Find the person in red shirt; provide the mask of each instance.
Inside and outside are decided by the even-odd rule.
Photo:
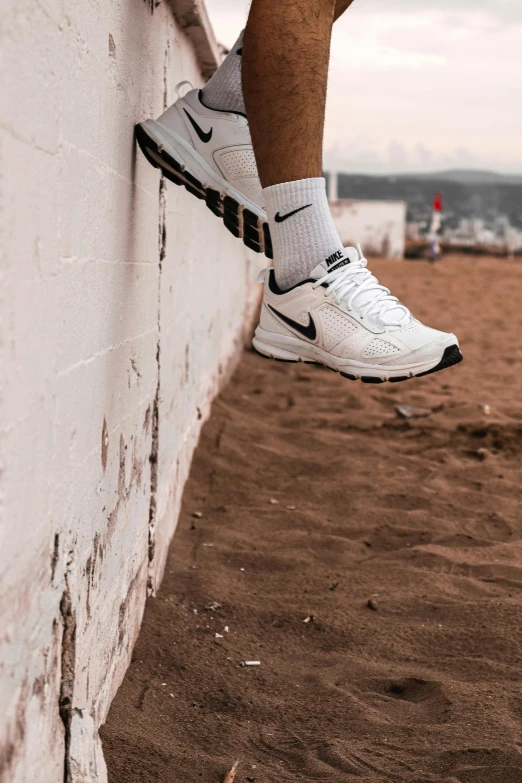
[[[432,209],[432,216],[429,234],[430,248],[430,260],[433,264],[435,262],[440,253],[439,236],[442,220],[442,197],[440,193],[437,193],[434,199]]]

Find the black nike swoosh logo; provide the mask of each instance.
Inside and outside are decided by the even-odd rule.
[[[205,143],[209,142],[212,136],[213,128],[212,128],[207,132],[203,131],[201,128],[187,111],[188,110],[184,109],[185,113],[201,141]]]
[[[279,223],[284,221],[301,211],[313,205],[312,204],[308,204],[292,211],[282,216],[278,211],[275,216],[275,221]]]
[[[276,316],[293,329],[308,339],[312,341],[316,339],[317,333],[315,324],[310,313],[308,314],[309,318],[309,324],[306,326],[290,318],[279,312],[269,305],[268,306],[269,308]]]

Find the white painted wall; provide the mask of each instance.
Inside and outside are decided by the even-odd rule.
[[[147,588],[153,592],[161,577],[168,543],[175,528],[181,493],[200,428],[210,402],[237,357],[256,295],[255,276],[263,260],[247,252],[199,201],[170,183],[166,187],[133,144],[134,122],[159,113],[174,97],[173,85],[184,77],[200,84],[201,70],[210,71],[215,45],[185,0],[178,5],[137,0],[103,3],[98,0],[4,0],[0,30],[0,364],[0,780],[4,783],[56,783],[65,779],[77,783],[107,780],[97,733],[125,671],[140,624]],[[189,37],[178,26],[185,18]]]
[[[400,259],[404,257],[406,229],[406,212],[407,208],[404,202],[385,201],[343,200],[331,200],[330,204],[335,225],[345,246],[352,246],[360,243],[366,256],[378,256],[395,259]]]

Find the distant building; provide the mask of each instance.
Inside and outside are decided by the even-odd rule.
[[[396,259],[404,258],[406,230],[406,217],[407,207],[406,202],[350,199],[339,199],[337,193],[337,172],[331,172],[329,176],[329,201],[334,222],[342,241],[345,246],[352,246],[360,243],[365,254],[369,256],[378,256]]]
[[[442,241],[448,245],[457,247],[482,248],[487,247],[505,252],[509,255],[522,252],[522,231],[512,225],[508,217],[503,215],[498,215],[492,220],[487,221],[478,217],[462,217],[455,221],[443,220],[441,236]],[[406,232],[409,240],[418,241],[426,237],[426,222],[408,222]]]
[[[428,244],[433,211],[433,197],[436,192],[442,193],[443,211],[439,239],[445,247],[466,248],[483,252],[490,249],[498,255],[522,255],[522,176],[504,176],[488,172],[457,170],[430,174],[384,175],[338,174],[338,194],[342,197],[360,200],[406,201],[408,208],[407,214],[408,228],[408,246]],[[338,200],[336,194],[331,200]]]

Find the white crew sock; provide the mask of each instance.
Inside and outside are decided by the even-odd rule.
[[[326,194],[326,185],[324,177],[299,180],[275,185],[263,189],[264,202],[267,213],[273,247],[276,282],[283,289],[287,289],[307,278],[311,271],[333,253],[343,249],[343,245],[333,222]]]
[[[245,113],[245,108],[242,90],[242,50],[244,31],[242,31],[238,39],[220,66],[202,90],[204,105],[215,110]]]

